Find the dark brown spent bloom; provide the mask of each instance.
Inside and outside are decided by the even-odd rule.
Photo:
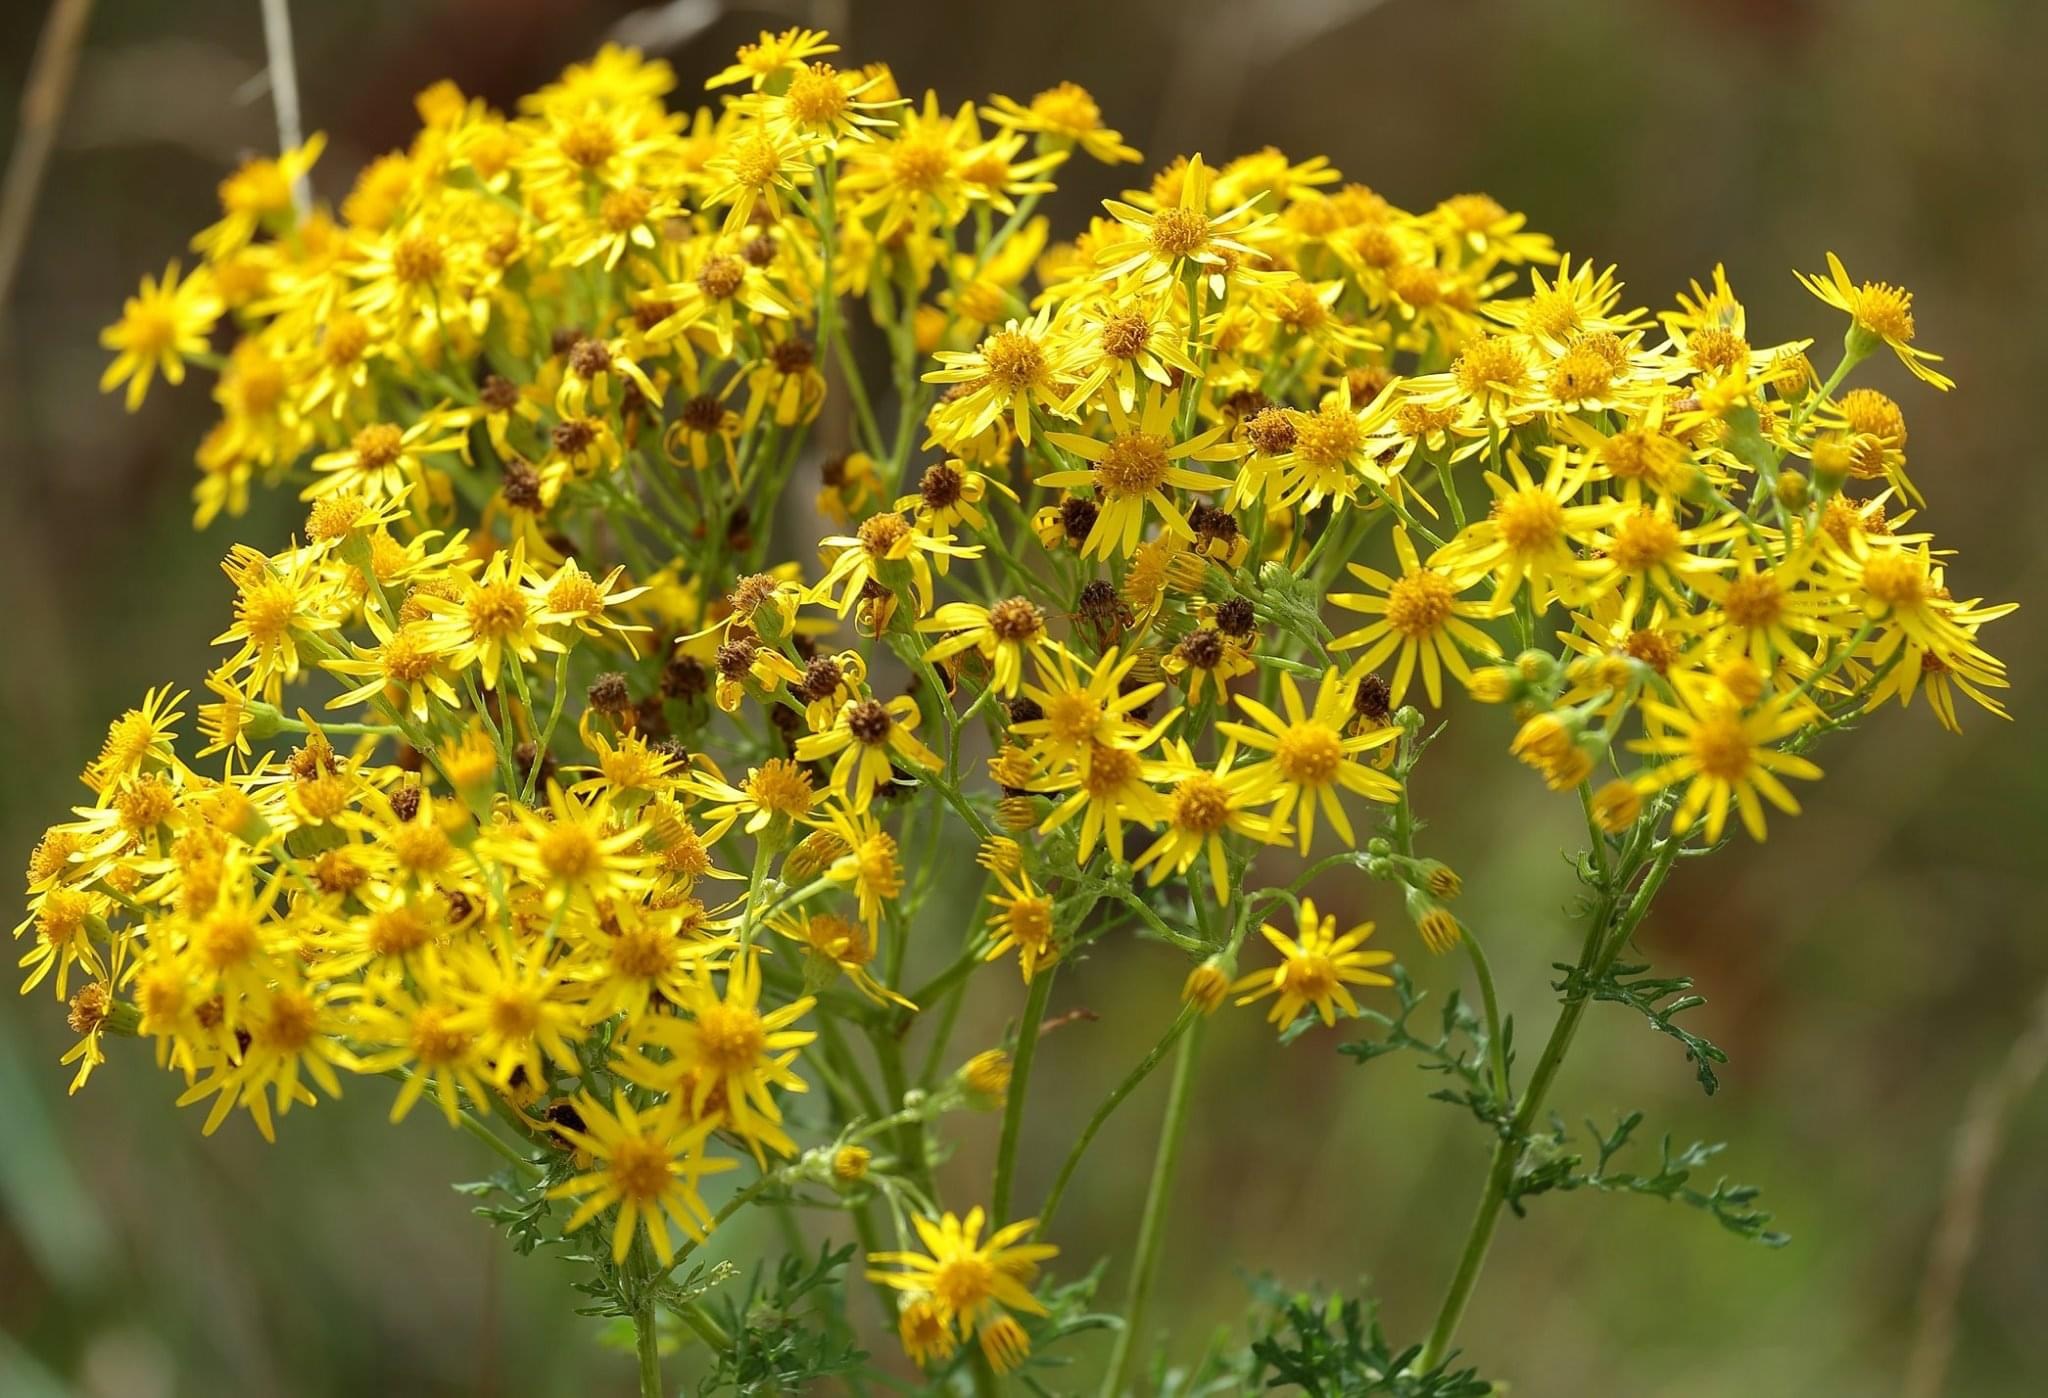
[[[538,470],[530,463],[519,457],[512,457],[505,461],[501,486],[503,498],[509,508],[537,513],[543,506],[542,481]]]
[[[1200,540],[1233,543],[1238,535],[1237,519],[1228,511],[1197,502],[1188,513],[1189,523]]]
[[[674,314],[678,308],[674,302],[656,298],[638,302],[633,309],[633,317],[637,328],[644,332],[652,329]]]
[[[581,327],[557,327],[550,335],[550,355],[559,356],[565,354],[587,336]]]
[[[1191,633],[1180,642],[1176,649],[1178,656],[1189,665],[1205,671],[1212,670],[1221,663],[1225,654],[1225,641],[1221,632],[1213,628],[1202,628]]]
[[[457,925],[467,921],[477,910],[476,905],[469,895],[460,890],[450,890],[445,894],[449,919]]]
[[[1013,597],[997,603],[989,609],[988,618],[990,628],[999,639],[1012,642],[1028,641],[1042,632],[1044,624],[1043,614],[1037,606],[1024,597]]]
[[[564,1099],[549,1104],[544,1113],[544,1119],[551,1125],[581,1134],[587,1130],[586,1123],[573,1103]],[[566,1150],[570,1146],[564,1140],[563,1146]]]
[[[961,471],[950,463],[939,463],[928,467],[921,478],[920,495],[924,506],[935,511],[946,509],[961,501],[965,486],[965,479]]]
[[[1391,712],[1391,691],[1387,682],[1378,672],[1369,672],[1360,682],[1354,694],[1353,708],[1357,715],[1376,725],[1386,723]]]
[[[1273,406],[1272,400],[1257,389],[1246,388],[1236,390],[1226,396],[1219,406],[1226,420],[1232,423],[1242,423]]]
[[[677,766],[683,766],[690,761],[691,753],[688,747],[681,741],[672,737],[664,737],[650,744],[650,751]]]
[[[629,379],[624,383],[619,402],[619,413],[624,418],[630,419],[644,413],[648,406],[645,394],[637,382]]]
[[[819,464],[821,483],[828,488],[836,490],[845,484],[848,456],[840,455],[826,459]]]
[[[743,553],[751,549],[753,538],[751,524],[751,512],[742,504],[735,507],[726,522],[726,541],[734,551]]]
[[[701,434],[709,434],[717,431],[724,418],[724,405],[718,398],[707,394],[699,394],[688,399],[683,405],[680,412],[680,420],[687,430]]]
[[[847,707],[845,715],[848,730],[857,741],[872,746],[885,742],[893,726],[893,720],[886,707],[874,698],[858,700]]]
[[[398,748],[397,763],[402,771],[417,774],[425,769],[425,759],[420,751],[409,743],[401,743]]]
[[[596,426],[588,419],[574,418],[559,423],[552,429],[551,440],[556,450],[567,456],[576,456],[588,448],[596,438],[597,432]]]
[[[1269,456],[1283,455],[1294,448],[1297,438],[1296,423],[1284,408],[1265,408],[1244,422],[1245,437],[1258,453]]]
[[[422,796],[421,787],[406,784],[391,791],[389,799],[394,817],[400,822],[409,822],[415,818],[421,804]]]
[[[1100,624],[1107,624],[1119,619],[1122,605],[1113,585],[1106,580],[1094,579],[1085,584],[1078,597],[1075,610],[1078,617]]]
[[[1075,496],[1068,496],[1060,505],[1060,522],[1069,540],[1078,545],[1084,542],[1093,528],[1099,515],[1099,509],[1093,501]]]
[[[844,678],[842,667],[836,660],[828,656],[820,656],[810,661],[797,688],[799,696],[809,702],[819,702],[829,697],[837,691]]]
[[[1254,606],[1249,599],[1239,596],[1234,596],[1223,601],[1217,606],[1215,614],[1217,629],[1230,636],[1241,639],[1252,636],[1256,630],[1257,622]]]
[[[749,241],[744,247],[742,254],[748,264],[762,269],[772,263],[777,253],[777,245],[770,235],[762,233]]]
[[[640,700],[634,710],[632,725],[643,737],[653,740],[665,739],[670,734],[670,725],[660,695],[650,695]]]
[[[1042,720],[1044,716],[1043,708],[1036,700],[1020,695],[1008,701],[1008,711],[1012,725]]]
[[[608,371],[613,360],[609,349],[602,341],[592,338],[585,338],[575,343],[568,352],[567,363],[570,371],[586,379],[594,378]]]
[[[479,392],[479,399],[485,407],[494,412],[508,412],[518,405],[521,392],[517,384],[495,373],[487,376]]]
[[[810,368],[814,360],[813,346],[804,339],[793,337],[778,342],[770,349],[769,358],[779,372],[785,375],[799,374]]]
[[[661,690],[665,696],[683,701],[703,695],[710,686],[710,674],[699,660],[687,655],[679,655],[670,659],[664,667],[661,679]]]
[[[738,634],[720,646],[715,654],[715,664],[720,675],[727,680],[738,680],[746,676],[760,649],[758,641],[750,635]]]
[[[602,713],[621,714],[632,706],[633,701],[626,676],[622,672],[601,673],[590,685],[587,692],[588,704],[592,709]]]

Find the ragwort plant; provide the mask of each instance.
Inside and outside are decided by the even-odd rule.
[[[1552,1089],[1589,1008],[1613,1001],[1676,1040],[1711,1093],[1722,1052],[1685,1026],[1689,981],[1652,975],[1630,947],[1674,865],[1796,806],[1818,739],[1868,710],[1920,698],[1944,728],[2006,683],[1978,630],[2011,609],[1957,596],[1920,516],[1901,407],[1848,376],[1884,349],[1936,390],[1951,386],[1916,339],[1909,292],[1829,268],[1802,280],[1847,326],[1824,375],[1802,339],[1761,344],[1721,268],[1653,317],[1483,194],[1408,213],[1316,158],[1176,159],[1061,241],[1035,211],[1067,162],[1139,160],[1076,85],[980,107],[903,96],[886,65],[838,70],[825,34],[793,29],[741,49],[713,109],[669,110],[670,68],[611,47],[502,115],[443,82],[420,95],[418,138],[363,169],[337,211],[293,206],[320,140],[232,173],[194,268],[146,280],[104,337],[129,406],[201,366],[222,414],[198,450],[197,523],[242,513],[255,487],[296,489],[308,513],[284,548],[230,548],[231,611],[184,756],[185,694],[158,688],[112,723],[76,806],[30,858],[23,985],[68,999],[77,1089],[115,1041],[144,1040],[212,1132],[240,1111],[259,1132],[371,1075],[400,1119],[422,1104],[502,1158],[496,1177],[464,1187],[516,1247],[576,1258],[590,1311],[633,1327],[644,1394],[663,1393],[662,1353],[686,1350],[701,1391],[776,1392],[920,1369],[931,1392],[1054,1384],[1067,1336],[1114,1329],[1102,1394],[1295,1385],[1312,1393],[1485,1394],[1451,1344],[1500,1216],[1549,1191],[1606,1190],[1692,1204],[1741,1237],[1780,1242],[1753,1191],[1710,1174],[1711,1145],[1630,1150],[1640,1113],[1579,1133],[1551,1113]],[[1261,1009],[1284,1042],[1344,1024],[1353,1059],[1412,1056],[1492,1142],[1466,1244],[1429,1334],[1391,1346],[1364,1302],[1261,1289],[1247,1345],[1169,1371],[1153,1361],[1149,1306],[1206,1018],[1228,1003]],[[1427,747],[1462,693],[1512,754],[1583,812],[1581,946],[1552,983],[1557,1016],[1531,1058],[1502,1014],[1479,930],[1456,911],[1462,880],[1423,839]],[[1181,1010],[1096,1108],[1042,1201],[1017,1197],[1031,1078],[1063,968],[1101,939],[1133,937],[1184,987]],[[1146,1076],[1169,1062],[1171,1086],[1121,1304],[1106,1314],[1052,1223],[1097,1130]],[[851,1242],[737,1267],[705,1246],[741,1210],[825,1209]],[[993,1178],[943,1198],[935,1170],[963,1113],[1001,1114]],[[1019,1000],[1005,1043],[955,1046],[964,983],[985,972]],[[1466,958],[1477,996],[1426,1009],[1394,958],[1416,948]],[[908,1362],[860,1350],[848,1290],[892,1322]],[[983,891],[964,915],[939,874],[971,845]]]

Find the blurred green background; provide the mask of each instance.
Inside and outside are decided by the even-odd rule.
[[[1641,939],[1659,969],[1694,973],[1709,1001],[1693,1022],[1731,1053],[1719,1096],[1704,1099],[1676,1048],[1621,1008],[1596,1007],[1555,1100],[1569,1120],[1640,1105],[1651,1133],[1730,1140],[1729,1173],[1761,1186],[1793,1245],[1767,1253],[1688,1212],[1643,1201],[1549,1196],[1504,1226],[1462,1334],[1467,1356],[1522,1397],[1899,1393],[1957,1131],[1982,1083],[2009,1081],[2008,1133],[1985,1168],[1980,1232],[1963,1273],[1944,1392],[1997,1398],[2048,1392],[2048,1089],[2034,1081],[2048,952],[2043,940],[2042,546],[2048,499],[2033,418],[2047,398],[2048,8],[2025,0],[1276,0],[786,5],[780,9],[514,0],[301,1],[295,8],[305,120],[332,140],[315,185],[337,198],[357,164],[409,138],[414,91],[443,75],[503,106],[615,31],[658,43],[690,92],[757,28],[810,19],[952,101],[1079,80],[1152,161],[1197,148],[1216,161],[1266,143],[1321,154],[1407,208],[1483,188],[1582,257],[1619,262],[1634,303],[1654,307],[1725,260],[1760,343],[1839,329],[1790,277],[1837,249],[1853,271],[1913,288],[1922,343],[1946,354],[1959,390],[1938,396],[1874,360],[1865,377],[1905,403],[1914,465],[1958,590],[2027,604],[1987,637],[2012,668],[2012,726],[1970,711],[1961,739],[1940,734],[1923,708],[1889,712],[1820,751],[1829,777],[1770,840],[1681,870]],[[473,1144],[423,1114],[392,1130],[376,1083],[292,1119],[273,1149],[239,1120],[209,1142],[143,1053],[119,1053],[79,1099],[64,1099],[62,1012],[43,995],[0,1013],[0,1395],[627,1393],[631,1359],[597,1348],[557,1262],[513,1258],[444,1182],[486,1173]],[[0,341],[0,586],[8,640],[0,678],[0,844],[15,860],[66,806],[106,720],[157,681],[197,684],[229,595],[214,564],[234,538],[281,539],[297,510],[277,499],[202,536],[187,528],[191,453],[210,415],[205,392],[158,393],[133,417],[96,393],[98,327],[214,213],[213,184],[243,153],[274,144],[257,0],[106,0],[94,7]],[[1357,1069],[1320,1033],[1281,1051],[1252,1011],[1213,1024],[1156,1314],[1187,1358],[1247,1303],[1239,1268],[1351,1288],[1369,1277],[1396,1339],[1421,1336],[1444,1283],[1484,1166],[1484,1141],[1400,1059]],[[1464,708],[1419,783],[1431,849],[1458,867],[1526,1038],[1548,1026],[1547,968],[1576,944],[1563,912],[1576,810],[1503,761],[1505,716]],[[1036,1200],[1087,1110],[1171,1017],[1183,967],[1153,946],[1110,948],[1063,975],[1052,1009],[1094,1012],[1048,1039],[1033,1093],[1021,1198]],[[1152,1083],[1111,1123],[1056,1231],[1068,1276],[1126,1242],[1144,1186],[1163,1082]],[[10,148],[46,5],[0,6],[0,127]],[[985,977],[963,1044],[993,1043],[1022,999],[1013,980]],[[981,1193],[996,1123],[961,1122],[953,1196]],[[1127,179],[1077,165],[1054,212],[1066,227]],[[1335,886],[1330,900],[1397,925],[1379,890]],[[1432,991],[1455,985],[1456,961],[1414,966]],[[766,1238],[724,1240],[743,1262]]]

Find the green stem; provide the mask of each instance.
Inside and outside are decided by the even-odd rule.
[[[634,1314],[640,1390],[641,1398],[662,1398],[664,1391],[661,1377],[658,1335],[653,1298],[651,1290]]]
[[[1056,965],[1042,969],[1031,982],[1019,1028],[994,1175],[991,1200],[992,1226],[1000,1227],[1009,1221],[1015,1158],[1020,1137],[1024,1103],[1036,1055],[1037,1041],[1052,983],[1058,969]]]
[[[1114,1398],[1126,1390],[1136,1359],[1164,1237],[1165,1224],[1181,1141],[1186,1123],[1194,1073],[1205,1020],[1197,1018],[1182,1037],[1177,1053],[1154,1167],[1142,1215],[1121,1330],[1116,1337],[1100,1398]]]
[[[1510,1099],[1509,1073],[1494,980],[1483,948],[1468,925],[1461,925],[1461,942],[1471,962],[1480,987],[1488,1034],[1489,1055],[1497,1100],[1505,1107]]]
[[[1540,1111],[1576,1035],[1590,997],[1582,996],[1566,1001],[1507,1131],[1496,1142],[1484,1190],[1476,1210],[1460,1258],[1431,1332],[1412,1369],[1424,1375],[1443,1361],[1483,1264],[1531,1125]],[[1582,949],[1579,969],[1596,974],[1610,966],[1644,916],[1675,859],[1681,841],[1673,835],[1658,847],[1649,873],[1616,918],[1640,861],[1628,864],[1606,888]]]
[[[1042,1233],[1050,1222],[1085,1151],[1108,1118],[1149,1075],[1201,1013],[1197,1007],[1189,1005],[1184,1007],[1159,1040],[1138,1064],[1116,1085],[1099,1105],[1061,1166],[1038,1217],[1037,1232]]]

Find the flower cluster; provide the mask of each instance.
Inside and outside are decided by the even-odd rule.
[[[176,745],[186,696],[159,689],[112,724],[73,817],[50,828],[29,863],[27,980],[70,999],[81,1085],[114,1034],[146,1038],[215,1128],[238,1107],[262,1130],[361,1073],[396,1078],[395,1118],[424,1096],[580,1202],[564,1230],[609,1216],[614,1267],[643,1239],[665,1269],[715,1224],[699,1185],[750,1160],[764,1187],[889,1208],[905,1251],[876,1254],[911,1356],[937,1371],[971,1338],[999,1372],[1028,1356],[1037,1226],[1009,1219],[1005,1165],[988,1214],[940,1209],[926,1147],[939,1117],[1022,1093],[1001,1051],[942,1072],[960,984],[983,961],[1015,959],[1032,1003],[1012,1052],[1025,1068],[1054,968],[1088,942],[1128,930],[1178,954],[1191,1013],[1271,996],[1274,1022],[1348,1014],[1390,958],[1299,895],[1309,854],[1388,882],[1429,948],[1458,944],[1457,875],[1416,851],[1408,788],[1423,719],[1454,687],[1516,711],[1511,751],[1609,832],[1765,830],[1764,805],[1798,809],[1785,780],[1818,777],[1805,748],[1854,713],[1922,695],[1944,727],[2006,683],[1978,630],[2011,608],[1958,597],[1920,516],[1901,406],[1845,377],[1881,347],[1940,389],[1902,290],[1831,271],[1807,283],[1849,326],[1825,377],[1802,339],[1759,344],[1722,269],[1657,314],[1627,307],[1613,269],[1575,261],[1483,194],[1408,212],[1317,158],[1174,159],[1062,241],[1034,211],[1068,162],[1139,160],[1079,87],[955,107],[902,94],[886,66],[837,69],[826,35],[794,29],[741,49],[713,110],[670,111],[668,66],[610,48],[503,114],[443,83],[420,95],[418,138],[365,168],[335,211],[292,204],[320,141],[230,175],[195,269],[145,281],[105,337],[130,406],[196,364],[212,371],[221,418],[198,450],[197,522],[241,513],[256,486],[296,489],[308,512],[288,547],[228,552],[232,608],[186,760]],[[947,915],[943,851],[971,845],[985,875],[982,912]],[[818,549],[775,550],[797,483],[824,521]],[[1239,948],[1260,925],[1281,959],[1239,977]],[[931,1022],[922,1075],[903,1067],[899,1041]],[[872,1074],[835,1025],[874,1042]],[[1262,922],[1288,904],[1298,937]]]

